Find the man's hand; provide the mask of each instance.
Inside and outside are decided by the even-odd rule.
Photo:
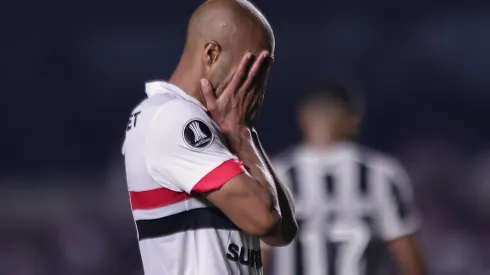
[[[419,249],[414,235],[409,235],[390,241],[389,243],[389,247],[391,251],[394,255],[395,259],[398,264],[399,269],[403,275],[421,275],[428,274],[424,262],[423,257]]]
[[[257,122],[264,94],[263,89],[269,67],[269,53],[266,51],[261,51],[251,66],[250,65],[254,56],[250,53],[246,53],[242,59],[231,80],[222,93],[218,98],[214,95],[213,88],[210,82],[206,79],[201,79],[201,91],[206,102],[206,106],[212,117],[216,122],[222,131],[227,137],[242,133],[244,129],[252,126]]]

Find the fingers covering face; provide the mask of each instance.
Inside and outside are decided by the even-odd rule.
[[[244,81],[243,80],[247,75],[247,70],[252,59],[252,54],[248,52],[247,52],[242,59],[230,83],[229,83],[227,91],[236,91],[240,88],[240,84]]]
[[[251,87],[256,80],[257,76],[258,76],[262,69],[264,69],[264,65],[268,65],[263,61],[267,60],[267,59],[269,55],[268,51],[262,51],[257,58],[248,73],[248,75],[245,82],[242,86],[241,88],[241,92],[243,92],[251,88]]]
[[[217,100],[214,94],[212,84],[206,79],[201,79],[200,83],[201,85],[201,91],[205,100],[206,104],[206,108],[210,111],[211,111],[217,108]]]
[[[218,99],[214,93],[212,85],[207,79],[201,79],[201,91],[206,103],[207,109],[212,112],[221,106],[227,106],[227,103],[231,101],[231,108],[239,108],[244,112],[245,120],[249,120],[253,117],[256,117],[256,113],[260,107],[263,95],[262,85],[265,81],[270,64],[270,59],[268,51],[263,51],[258,54],[257,58],[251,58],[254,56],[249,52],[244,55],[230,82]]]

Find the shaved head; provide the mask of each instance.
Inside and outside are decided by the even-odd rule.
[[[250,2],[243,0],[209,0],[200,6],[192,15],[188,25],[186,41],[183,54],[177,70],[184,71],[188,82],[191,70],[201,78],[206,78],[211,82],[218,96],[231,78],[232,74],[238,65],[245,52],[256,54],[264,50],[268,50],[272,60],[275,48],[275,38],[270,25],[262,13]]]
[[[269,23],[260,11],[248,1],[242,0],[210,0],[201,5],[193,14],[189,22],[187,34],[186,48],[191,48],[199,45],[204,41],[214,41],[218,43],[225,49],[234,49],[239,50],[249,46],[262,46],[262,49],[269,49],[272,56],[274,50],[275,44],[273,33]]]

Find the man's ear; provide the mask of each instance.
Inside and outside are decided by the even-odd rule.
[[[218,59],[221,53],[221,48],[219,44],[217,42],[213,41],[208,41],[205,45],[204,53],[203,57],[205,62],[208,66],[216,62]]]

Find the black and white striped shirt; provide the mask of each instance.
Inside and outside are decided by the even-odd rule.
[[[398,161],[390,157],[368,149],[354,143],[347,142],[338,144],[326,150],[300,145],[279,156],[274,162],[277,174],[291,190],[295,198],[296,214],[300,230],[297,239],[288,247],[275,249],[273,255],[273,273],[279,275],[360,275],[375,274],[382,252],[379,248],[385,242],[414,233],[418,229],[419,220],[412,203],[413,196],[408,175]]]

